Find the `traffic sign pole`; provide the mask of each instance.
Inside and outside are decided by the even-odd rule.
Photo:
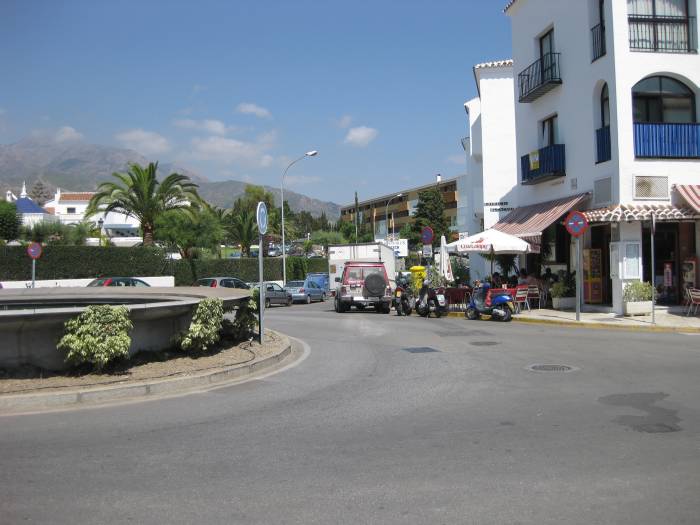
[[[36,259],[32,259],[32,289],[36,288],[35,287],[36,273]]]
[[[578,211],[570,212],[565,221],[565,227],[569,234],[573,236],[576,240],[576,295],[576,321],[580,321],[582,292],[582,280],[583,267],[581,255],[581,239],[589,227],[588,221],[584,214]]]
[[[581,250],[581,236],[576,237],[576,253],[577,261],[576,284],[576,321],[579,322],[581,313],[581,288],[582,282],[581,275],[582,271]]]
[[[266,206],[264,202],[259,202],[257,207],[256,218],[259,234],[258,254],[259,264],[259,336],[260,344],[263,345],[264,327],[265,301],[266,286],[263,278],[263,257],[264,249],[263,242],[268,226],[268,215]]]

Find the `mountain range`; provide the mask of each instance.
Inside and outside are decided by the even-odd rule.
[[[109,180],[113,172],[124,172],[129,163],[135,162],[144,165],[148,163],[146,157],[133,150],[85,143],[80,141],[60,142],[47,138],[26,138],[16,143],[0,146],[0,191],[2,196],[9,189],[18,194],[23,182],[27,183],[28,192],[36,181],[40,180],[52,191],[59,186],[62,190],[77,191],[94,191],[100,183]],[[199,185],[199,193],[208,202],[220,207],[230,207],[250,183],[235,180],[213,181],[179,165],[171,163],[159,163],[159,174],[176,172],[186,175]],[[284,196],[293,211],[306,210],[316,217],[323,213],[330,219],[337,219],[340,214],[340,205],[287,190]],[[273,193],[278,204],[280,200],[279,188],[264,186],[266,190]]]

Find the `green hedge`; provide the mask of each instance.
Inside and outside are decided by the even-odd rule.
[[[37,279],[56,279],[89,278],[104,276],[151,276],[174,275],[176,284],[180,286],[192,284],[198,278],[210,276],[234,276],[247,281],[258,281],[258,258],[252,258],[172,261],[165,259],[162,252],[157,249],[141,247],[133,248],[70,246],[45,246],[41,257],[37,263]],[[27,280],[31,279],[31,262],[24,247],[0,247],[0,281]],[[287,257],[287,279],[299,279],[304,277],[307,272],[328,272],[328,260],[321,258],[309,259],[298,257]],[[264,267],[264,276],[266,280],[282,280],[282,258],[265,258]]]

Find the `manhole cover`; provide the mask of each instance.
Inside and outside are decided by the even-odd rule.
[[[529,370],[539,372],[569,372],[574,370],[576,368],[568,365],[558,364],[533,364],[528,367]]]
[[[480,347],[486,347],[495,346],[499,344],[498,342],[492,341],[474,341],[469,343],[470,345]]]
[[[410,348],[404,348],[403,350],[410,353],[424,353],[439,352],[439,350],[429,347],[414,347]]]

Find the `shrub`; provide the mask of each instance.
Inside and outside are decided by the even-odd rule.
[[[15,204],[4,201],[0,201],[0,239],[7,241],[11,241],[15,239],[19,236],[19,231],[21,224],[21,217],[17,212]]]
[[[223,322],[223,301],[218,298],[208,298],[201,301],[196,309],[188,329],[180,338],[179,343],[182,350],[196,352],[204,352],[219,341]]]
[[[255,312],[257,312],[257,302],[253,299],[250,300],[240,305],[236,311],[235,317],[233,321],[226,319],[223,322],[223,336],[236,342],[244,341],[249,339],[254,335],[257,324],[257,318]]]
[[[65,322],[65,333],[57,345],[57,349],[67,351],[66,362],[76,365],[90,363],[99,371],[112,361],[119,358],[128,358],[131,341],[128,333],[133,327],[127,307],[122,306],[94,305],[87,307],[82,314]]]
[[[627,284],[623,292],[623,302],[635,302],[652,301],[653,289],[651,283],[646,282],[636,281],[631,283]]]
[[[575,272],[571,273],[562,270],[558,272],[558,281],[553,284],[550,290],[550,296],[554,298],[571,297],[575,297],[576,293],[576,276]]]

